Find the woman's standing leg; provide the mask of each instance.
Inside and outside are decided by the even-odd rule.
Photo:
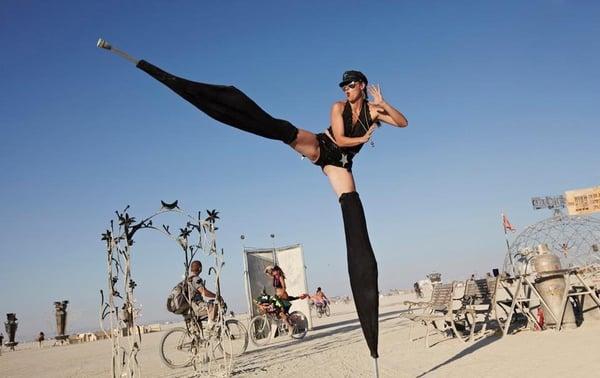
[[[354,179],[352,173],[347,170],[347,169],[330,165],[326,165],[323,170],[327,176],[334,191],[339,199],[343,193],[355,192],[356,190]]]
[[[372,358],[378,358],[377,344],[378,336],[378,306],[379,302],[377,262],[370,242],[364,212],[360,198],[355,189],[355,184],[352,174],[343,168],[329,166],[325,166],[325,171],[335,192],[338,195],[343,217],[347,248],[347,262],[352,292],[362,329],[370,349]]]

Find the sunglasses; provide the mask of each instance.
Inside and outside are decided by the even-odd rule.
[[[346,85],[345,85],[341,88],[344,92],[349,89],[354,89],[359,83],[354,81],[350,83]]]

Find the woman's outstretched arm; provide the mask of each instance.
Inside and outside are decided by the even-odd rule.
[[[374,107],[376,116],[374,121],[379,121],[398,127],[407,127],[408,122],[405,116],[391,105],[384,100],[379,85],[370,85],[368,89],[370,95],[372,96],[373,100],[368,103]]]

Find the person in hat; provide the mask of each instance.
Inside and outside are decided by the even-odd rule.
[[[321,168],[323,172],[329,179],[331,185],[338,198],[342,199],[342,194],[355,192],[355,185],[352,173],[353,160],[365,143],[369,142],[378,125],[384,123],[397,127],[406,127],[409,123],[404,115],[384,99],[379,85],[368,86],[368,80],[365,74],[356,70],[345,71],[339,84],[345,97],[344,101],[336,101],[331,108],[329,127],[323,133],[316,133],[297,127],[288,121],[274,118],[236,87],[195,82],[175,76],[144,60],[134,61],[139,68],[158,80],[212,118],[232,127],[266,138],[283,142]],[[373,100],[368,101],[369,94]]]
[[[377,262],[369,238],[363,206],[352,173],[353,160],[365,143],[369,142],[378,125],[384,123],[397,127],[406,127],[409,123],[404,115],[384,99],[379,85],[368,86],[368,79],[362,72],[355,70],[344,71],[340,85],[346,99],[334,102],[331,108],[329,127],[324,132],[316,134],[310,131],[298,128],[288,121],[272,117],[245,94],[234,86],[216,85],[193,81],[176,76],[144,60],[137,60],[100,38],[96,46],[111,51],[124,58],[163,84],[210,117],[226,125],[266,138],[283,142],[321,168],[328,179],[340,203],[345,231],[349,278],[361,326],[372,357],[377,359],[379,290]],[[373,99],[368,102],[369,94]]]
[[[316,134],[306,130],[296,128],[292,125],[293,131],[286,127],[281,127],[282,131],[288,129],[285,134],[293,135],[293,139],[289,140],[289,144],[292,148],[306,157],[314,164],[320,167],[329,180],[338,198],[344,193],[350,193],[355,191],[355,185],[352,173],[353,158],[371,138],[375,130],[382,122],[397,127],[406,127],[409,123],[403,114],[384,100],[380,86],[376,85],[368,86],[368,79],[361,71],[350,70],[343,73],[339,86],[345,95],[345,101],[336,101],[331,108],[330,117],[330,125],[324,132]],[[371,102],[368,101],[369,93],[373,98]]]

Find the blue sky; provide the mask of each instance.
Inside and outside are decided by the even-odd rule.
[[[382,88],[384,98],[408,116],[408,129],[382,128],[375,135],[375,148],[366,146],[355,161],[354,175],[365,207],[372,242],[379,262],[381,289],[408,287],[434,269],[449,279],[460,279],[501,266],[506,251],[499,215],[503,209],[519,229],[551,214],[531,209],[531,196],[561,194],[566,190],[599,185],[598,114],[600,79],[600,5],[592,1],[422,2],[240,2],[56,2],[4,1],[0,7],[1,78],[0,105],[0,195],[4,202],[0,216],[0,315],[16,311],[23,339],[41,330],[52,333],[52,301],[70,299],[70,328],[96,327],[100,288],[105,288],[105,252],[100,237],[116,211],[130,204],[132,216],[150,216],[162,201],[178,200],[189,212],[215,208],[220,211],[219,247],[225,249],[224,294],[235,311],[245,310],[242,277],[242,233],[247,246],[271,247],[271,232],[277,245],[303,243],[310,289],[321,285],[329,295],[349,295],[345,257],[345,243],[339,205],[323,173],[280,143],[262,139],[216,123],[130,64],[94,46],[99,37],[170,72],[197,81],[236,85],[273,115],[317,133],[328,127],[330,105],[343,97],[337,85],[344,69],[359,69]],[[182,257],[176,247],[154,235],[139,235],[134,253],[134,273],[145,320],[168,318],[163,301],[181,274]]]

